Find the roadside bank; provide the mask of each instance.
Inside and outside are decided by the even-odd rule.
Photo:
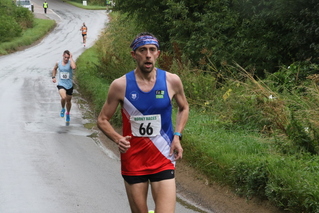
[[[50,16],[54,16],[53,12],[51,10],[51,14],[45,15],[41,9],[42,9],[40,6],[35,4],[34,7],[34,27],[28,29],[24,31],[21,37],[17,37],[11,40],[12,41],[4,42],[0,43],[0,55],[6,55],[14,52],[23,50],[28,48],[37,44],[47,35],[54,29],[56,25],[56,21],[50,18]]]

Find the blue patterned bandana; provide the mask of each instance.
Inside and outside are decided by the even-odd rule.
[[[141,36],[135,39],[130,46],[130,49],[131,47],[133,51],[134,51],[141,46],[151,44],[155,45],[159,50],[159,44],[158,40],[154,37],[149,35],[144,35],[142,36]]]

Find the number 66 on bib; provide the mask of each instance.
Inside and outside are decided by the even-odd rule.
[[[160,114],[156,114],[154,115],[147,115],[135,116],[131,116],[130,119],[132,133],[134,136],[141,137],[154,137],[160,135],[161,125],[161,116]]]

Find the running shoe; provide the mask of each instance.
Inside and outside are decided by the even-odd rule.
[[[60,115],[63,119],[64,116],[65,110],[63,107],[60,113]]]
[[[66,114],[66,122],[70,122],[70,114]]]

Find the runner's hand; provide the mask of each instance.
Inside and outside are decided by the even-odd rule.
[[[182,159],[183,151],[183,149],[180,142],[180,138],[179,140],[178,137],[174,137],[171,147],[170,151],[170,155],[171,157],[174,153],[175,160]]]
[[[118,141],[119,152],[120,151],[122,153],[126,153],[127,150],[131,147],[130,144],[129,140],[131,139],[131,136],[126,136],[122,138]]]

